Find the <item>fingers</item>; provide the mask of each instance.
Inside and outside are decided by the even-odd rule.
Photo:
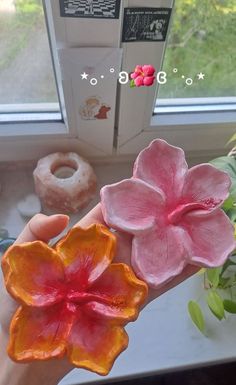
[[[69,221],[69,217],[65,215],[60,214],[49,216],[42,214],[36,214],[28,223],[22,232],[18,237],[15,243],[30,242],[30,241],[41,240],[47,242],[61,233],[67,226]],[[100,223],[105,224],[102,213],[100,204],[96,205],[82,220],[78,222],[75,226],[87,227],[94,223]]]
[[[131,265],[131,257],[132,239],[132,235],[124,233],[119,232],[115,232],[115,233],[117,240],[117,248],[116,255],[114,261],[114,262],[119,263],[125,263],[129,265]]]
[[[30,242],[30,241],[41,240],[47,242],[61,233],[67,226],[69,221],[69,217],[65,215],[60,214],[49,216],[42,214],[36,214],[28,223],[22,232],[18,237],[15,243]],[[100,204],[98,204],[80,221],[75,226],[87,227],[94,223],[100,223],[105,224],[102,213]]]
[[[53,238],[60,234],[67,226],[69,221],[69,217],[65,215],[60,214],[49,216],[42,214],[37,214],[30,220],[24,229],[18,237],[15,243],[29,242],[37,240],[41,240],[47,242],[52,238]]]
[[[99,203],[84,217],[77,223],[76,224],[75,226],[87,227],[91,225],[91,224],[100,223],[104,225],[105,225],[105,223],[103,217],[101,208],[101,204]]]

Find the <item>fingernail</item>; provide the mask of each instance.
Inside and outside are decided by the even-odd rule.
[[[70,220],[70,217],[68,215],[62,214],[54,214],[56,215],[52,215],[58,218],[63,219],[67,221],[68,224]]]

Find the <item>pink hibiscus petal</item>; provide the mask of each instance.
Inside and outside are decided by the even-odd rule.
[[[144,80],[144,85],[147,86],[152,86],[155,80],[155,77],[153,76],[147,76],[149,77],[145,77]]]
[[[144,65],[142,68],[143,72],[145,76],[153,76],[156,70],[155,69],[152,65]]]
[[[139,74],[135,72],[130,75],[132,79],[136,79],[139,75]]]
[[[190,169],[186,176],[181,200],[185,203],[200,203],[203,209],[207,210],[206,213],[214,209],[219,207],[229,195],[229,191],[231,184],[230,176],[226,173],[217,169],[213,166],[209,164],[202,164],[194,167]]]
[[[170,225],[166,227],[164,225],[151,232],[134,237],[132,247],[131,264],[137,276],[145,281],[151,287],[155,289],[163,285],[182,272],[187,263],[187,252],[184,246],[183,240],[187,238],[188,240],[188,235],[184,230],[179,227]]]
[[[134,166],[134,177],[138,178],[163,191],[167,199],[167,203],[172,205],[181,195],[185,176],[188,170],[188,166],[185,159],[185,155],[183,150],[177,147],[172,146],[163,140],[154,140],[149,147],[143,150],[138,156]]]
[[[142,76],[138,76],[134,81],[136,86],[139,87],[143,86],[144,84],[144,77]]]
[[[135,72],[139,74],[141,74],[143,70],[141,65],[137,65],[135,68]]]
[[[188,242],[190,248],[188,253],[190,256],[189,263],[205,267],[213,267],[222,266],[228,257],[235,248],[234,231],[233,226],[227,216],[220,208],[207,215],[205,215],[196,211],[189,213],[182,218],[181,225],[188,233],[190,237],[190,242]]]
[[[101,198],[103,215],[106,223],[111,227],[134,234],[148,230],[153,227],[156,221],[162,217],[164,203],[164,199],[160,191],[155,189],[140,180],[132,178],[133,179],[125,180],[113,185],[103,187],[101,190]]]

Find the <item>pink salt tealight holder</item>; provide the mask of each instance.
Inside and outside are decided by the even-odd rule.
[[[36,168],[33,173],[36,193],[44,206],[57,212],[70,213],[74,213],[87,206],[90,201],[94,198],[96,192],[97,182],[96,176],[90,164],[84,159],[77,154],[72,152],[66,153],[59,153],[51,154],[39,160]]]

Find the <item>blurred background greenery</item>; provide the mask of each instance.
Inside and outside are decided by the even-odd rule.
[[[212,97],[229,96],[236,96],[236,0],[175,0],[175,8],[167,47],[164,60],[163,70],[167,72],[168,76],[168,83],[160,87],[159,94],[160,98]],[[189,86],[185,84],[185,80],[181,77],[183,74],[186,78],[190,77],[194,80],[193,85]],[[196,75],[202,71],[205,75],[205,80],[198,81]],[[178,73],[173,73],[174,68],[178,69]]]
[[[42,0],[0,0],[0,100],[0,104],[49,103],[57,103],[58,99],[49,46],[48,36],[45,23]]]
[[[10,1],[6,4],[12,5],[12,12],[0,12],[0,37],[1,45],[0,68],[2,70],[8,66],[25,47],[27,45],[29,38],[32,33],[40,33],[42,29],[43,17],[42,3],[41,0],[15,0],[11,2]]]
[[[158,98],[220,97],[229,96],[236,96],[236,0],[175,0],[175,6],[163,66],[163,70],[167,72],[168,80],[166,84],[159,87]],[[52,75],[45,23],[42,5],[42,0],[0,0],[2,4],[8,4],[12,8],[12,12],[3,12],[0,5],[0,88],[5,89],[5,94],[0,95],[0,102],[11,102],[12,87],[9,83],[14,71],[24,65],[27,70],[28,82],[35,85],[35,69],[29,70],[38,49],[38,68],[47,61],[49,68],[48,72],[32,91],[28,86],[26,101],[53,101],[57,100],[54,80]],[[205,74],[205,80],[198,80],[197,75],[200,71]],[[22,95],[16,84],[15,95],[22,99]],[[190,86],[186,85],[186,78],[192,78],[194,83]],[[178,72],[174,73],[173,68],[178,68]],[[40,87],[40,98],[38,95]]]

